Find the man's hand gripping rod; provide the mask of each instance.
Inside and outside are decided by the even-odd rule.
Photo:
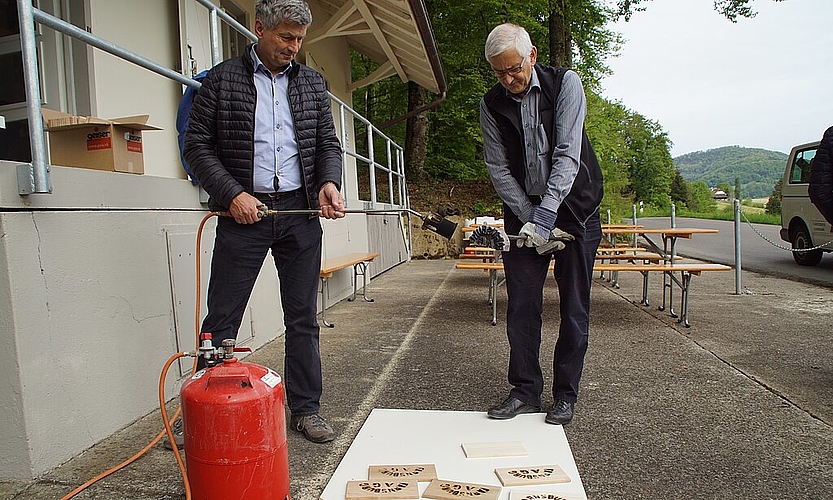
[[[423,220],[422,228],[434,232],[447,239],[450,239],[456,231],[457,224],[433,212],[425,215],[410,209],[402,208],[395,208],[391,209],[348,209],[339,211],[346,214],[392,215],[403,213],[407,213],[418,217]],[[260,206],[258,215],[261,219],[267,216],[292,215],[315,215],[319,214],[319,210],[313,209],[299,209],[277,210],[268,209],[264,206]],[[229,216],[228,212],[219,212],[220,215]]]

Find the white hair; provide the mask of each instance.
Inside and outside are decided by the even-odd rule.
[[[485,56],[488,61],[510,49],[515,49],[519,55],[523,57],[523,62],[526,63],[529,59],[533,46],[529,34],[524,28],[514,24],[506,23],[497,26],[491,31],[487,38],[485,46]]]
[[[256,19],[259,19],[263,24],[265,29],[274,29],[283,21],[304,26],[309,26],[312,22],[312,16],[308,4],[303,0],[257,0],[255,5]]]

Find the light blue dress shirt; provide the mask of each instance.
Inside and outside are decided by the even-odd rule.
[[[257,93],[257,101],[255,115],[254,144],[254,193],[266,193],[277,192],[288,192],[302,187],[301,167],[295,129],[288,97],[288,76],[292,63],[282,72],[273,76],[258,57],[253,46],[250,52],[255,63],[254,82]]]

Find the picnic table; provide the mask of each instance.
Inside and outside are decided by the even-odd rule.
[[[638,235],[647,242],[649,251],[640,247],[600,247],[597,253],[594,267],[595,271],[612,273],[636,271],[643,275],[643,289],[642,304],[648,305],[648,281],[650,273],[659,272],[663,273],[662,304],[657,310],[668,309],[670,315],[688,327],[688,308],[690,295],[691,279],[705,271],[720,271],[731,270],[731,267],[720,264],[684,262],[676,255],[676,242],[678,238],[691,238],[696,234],[718,234],[718,229],[690,228],[646,228],[634,225],[607,225],[601,229],[605,235]],[[503,270],[503,263],[498,259],[492,260],[482,259],[482,262],[460,262],[455,266],[459,269],[477,269],[488,271],[489,279],[488,303],[492,306],[492,326],[497,324],[496,311],[497,288],[505,281],[497,273]],[[675,313],[673,306],[673,291],[675,285],[681,289],[680,314]],[[652,241],[650,235],[659,235],[662,239],[662,248]],[[618,278],[614,283],[618,288]],[[552,262],[549,269],[553,269]]]

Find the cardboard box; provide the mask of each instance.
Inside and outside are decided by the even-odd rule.
[[[138,174],[144,174],[142,131],[149,130],[161,130],[161,128],[147,124],[148,115],[143,115],[111,119],[110,120],[93,117],[75,116],[43,108],[43,115],[46,122],[45,130],[49,132],[50,164]]]

